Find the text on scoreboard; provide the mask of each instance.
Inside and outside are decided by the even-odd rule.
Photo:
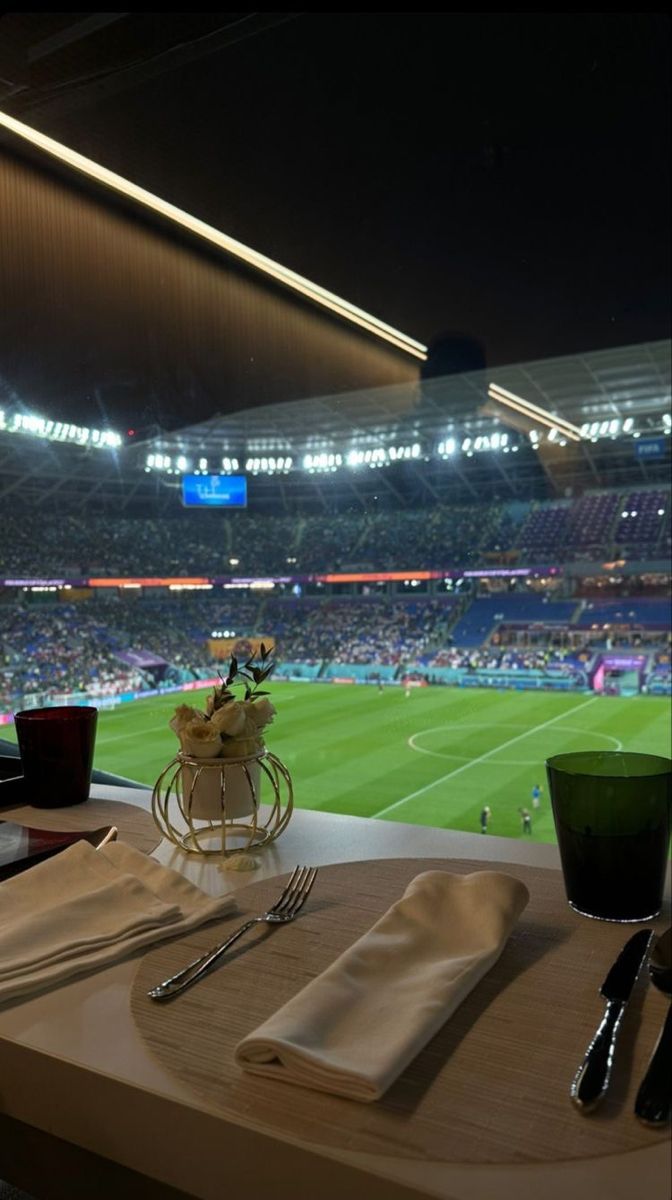
[[[247,507],[247,481],[245,476],[207,475],[186,474],[182,478],[182,501],[185,506],[194,507]]]

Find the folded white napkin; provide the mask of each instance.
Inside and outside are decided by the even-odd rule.
[[[187,932],[200,924],[228,913],[234,905],[230,897],[211,898],[183,877],[122,842],[114,842],[97,851],[83,840],[40,864],[0,884],[0,1002],[37,991],[114,962],[138,948]]]
[[[403,895],[372,928],[325,971],[236,1047],[236,1059],[247,1071],[368,1102],[378,1099],[449,1017],[500,956],[510,932],[530,897],[523,883],[503,873],[485,871],[464,876],[431,870],[414,878]]]

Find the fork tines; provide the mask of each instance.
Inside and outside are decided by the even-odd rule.
[[[277,902],[269,911],[275,915],[291,918],[298,914],[308,897],[315,881],[318,872],[318,868],[303,867],[297,866],[294,870],[290,878]]]

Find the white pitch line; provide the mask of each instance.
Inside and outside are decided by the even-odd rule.
[[[408,746],[415,752],[442,759],[466,762],[471,761],[470,757],[446,752],[433,751],[417,745],[416,739],[432,732],[445,732],[447,725],[420,731],[407,739]],[[510,760],[506,761],[498,761],[493,765],[502,766],[538,766],[538,760]],[[597,737],[611,742],[617,751],[621,751],[623,747],[622,741],[612,736],[596,731],[592,731],[592,737]],[[472,728],[482,729],[492,727],[483,723],[465,723],[455,727],[458,732]],[[564,726],[554,731],[562,734],[569,733],[585,734],[585,730],[571,726]],[[497,725],[497,729],[514,728],[525,728],[522,726],[502,723]]]
[[[484,754],[451,771],[439,778],[372,815],[374,819],[381,817],[397,809],[409,801],[484,761],[510,746],[528,737],[585,708],[596,702],[599,697],[593,697],[545,722],[538,725],[493,748]]]

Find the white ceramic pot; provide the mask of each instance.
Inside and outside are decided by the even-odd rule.
[[[218,821],[244,818],[251,815],[259,801],[261,774],[259,759],[252,758],[247,760],[235,762],[219,759],[214,764],[212,759],[204,760],[200,769],[192,763],[184,763],[182,769],[182,793],[185,812],[193,818]]]

